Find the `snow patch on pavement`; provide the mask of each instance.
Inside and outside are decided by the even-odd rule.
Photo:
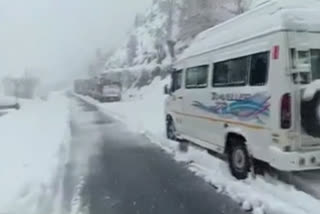
[[[81,192],[84,186],[85,182],[85,180],[83,176],[82,176],[78,185],[76,186],[75,191],[71,204],[71,214],[83,214],[82,208],[83,209],[81,202]]]
[[[0,118],[0,134],[1,138],[0,161],[1,174],[0,179],[0,187],[2,194],[0,194],[0,213],[10,213],[39,214],[44,212],[48,213],[48,210],[43,210],[46,205],[53,210],[52,201],[46,201],[48,196],[53,196],[57,193],[59,176],[59,169],[61,169],[61,161],[65,160],[68,153],[68,144],[70,140],[69,112],[68,99],[62,94],[56,93],[51,95],[47,101],[35,100],[25,102],[21,110],[12,112]]]
[[[164,80],[155,79],[152,84],[139,90],[136,89],[128,90],[124,96],[125,101],[116,103],[101,104],[90,98],[83,97],[81,98],[99,107],[101,111],[122,121],[132,131],[144,134],[154,143],[158,145],[165,151],[173,155],[177,161],[188,163],[189,169],[206,180],[215,187],[220,192],[227,195],[237,202],[245,210],[249,210],[256,214],[270,213],[285,214],[315,214],[319,213],[320,207],[320,201],[305,193],[297,190],[291,185],[286,184],[270,177],[262,177],[250,178],[244,181],[239,181],[232,177],[228,169],[227,163],[208,154],[206,150],[193,146],[189,147],[188,152],[185,153],[179,152],[179,143],[166,140],[165,135],[164,102],[166,97],[163,94],[163,86],[169,82],[168,78]]]

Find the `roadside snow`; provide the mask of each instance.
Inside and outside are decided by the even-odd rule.
[[[235,179],[230,175],[227,164],[225,162],[210,155],[205,150],[191,145],[186,153],[179,152],[178,143],[169,141],[165,137],[164,108],[165,97],[163,94],[163,86],[169,82],[168,78],[164,80],[155,79],[152,84],[139,90],[135,89],[128,90],[124,96],[125,101],[117,103],[101,104],[89,98],[82,98],[87,101],[98,106],[100,110],[120,120],[127,125],[130,130],[144,134],[154,143],[158,145],[164,150],[173,155],[177,161],[189,163],[189,169],[216,187],[219,192],[226,194],[239,203],[244,210],[252,210],[254,214],[272,213],[283,214],[318,214],[320,209],[320,201],[305,193],[297,190],[293,187],[270,177],[264,177],[250,178],[244,181],[239,181]]]
[[[15,111],[0,118],[0,135],[1,139],[0,144],[0,166],[1,170],[0,183],[0,187],[2,194],[0,194],[0,213],[9,213],[40,214],[39,208],[44,209],[46,197],[54,194],[55,188],[56,176],[58,176],[59,159],[61,158],[62,153],[66,153],[66,147],[70,137],[68,101],[66,97],[60,94],[52,94],[47,101],[36,100],[25,102],[20,111]],[[43,213],[48,211],[41,210]]]
[[[87,97],[85,99],[89,102],[95,105],[99,105],[100,109],[111,115],[116,118],[124,122],[131,131],[143,133],[148,132],[155,134],[153,135],[162,136],[165,129],[163,122],[164,118],[163,114],[164,112],[163,104],[165,100],[165,96],[163,94],[163,88],[169,81],[168,79],[160,80],[160,78],[156,78],[150,86],[143,87],[141,90],[133,89],[126,91],[123,96],[124,102],[115,103],[101,104],[97,102],[97,101]],[[150,107],[150,103],[152,103],[152,107]]]
[[[0,107],[2,106],[6,106],[15,105],[17,102],[16,98],[13,97],[3,96],[0,95]]]

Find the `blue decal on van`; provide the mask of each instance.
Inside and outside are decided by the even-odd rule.
[[[258,94],[243,96],[234,95],[233,97],[238,97],[239,99],[215,99],[215,105],[211,106],[206,105],[198,101],[193,101],[193,106],[203,110],[207,112],[212,113],[221,117],[229,119],[236,118],[242,121],[255,121],[261,124],[265,124],[265,120],[270,117],[270,105],[269,101],[271,97],[266,95],[265,93],[258,93]]]

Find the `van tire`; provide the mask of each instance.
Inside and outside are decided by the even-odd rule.
[[[176,130],[175,125],[173,119],[169,116],[168,115],[166,122],[166,134],[168,139],[171,140],[176,141],[177,139],[176,134]]]
[[[229,139],[229,144],[228,153],[228,157],[229,167],[232,175],[239,180],[242,180],[247,179],[250,171],[251,166],[251,162],[249,154],[246,146],[244,140],[239,137],[232,137],[233,138]]]

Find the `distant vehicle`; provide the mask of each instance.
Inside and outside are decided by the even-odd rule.
[[[81,95],[88,96],[90,92],[91,86],[92,88],[91,84],[92,86],[91,80],[87,79],[79,79],[74,81],[74,92]]]
[[[0,96],[0,110],[12,109],[16,109],[18,110],[20,109],[20,105],[17,101],[16,98],[10,97]]]
[[[100,98],[101,102],[107,102],[114,101],[118,102],[121,101],[122,92],[121,89],[121,85],[118,83],[110,83],[112,84],[105,85],[103,86],[102,93],[102,97]]]
[[[92,96],[101,102],[117,102],[121,101],[122,93],[122,82],[121,84],[122,76],[122,72],[117,72],[109,71],[100,75],[98,83],[97,83],[94,91]]]
[[[81,94],[82,92],[82,80],[75,80],[74,83],[74,92],[78,94]]]
[[[100,100],[101,100],[102,94],[102,93],[99,86],[97,86],[97,87],[93,89],[90,93],[90,95],[93,99]]]
[[[237,179],[245,179],[257,160],[268,164],[277,169],[285,171],[298,171],[320,169],[320,8],[318,4],[312,5],[287,1],[286,6],[279,2],[271,1],[253,10],[204,32],[199,37],[176,63],[170,87],[165,87],[165,91],[168,95],[165,108],[168,139],[185,139],[215,152],[225,154],[228,158],[231,172]]]

